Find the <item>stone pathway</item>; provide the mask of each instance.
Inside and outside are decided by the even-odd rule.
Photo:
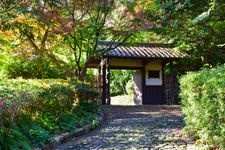
[[[113,149],[117,150],[122,149],[129,149],[164,150],[187,150],[185,149],[193,150],[195,149],[190,139],[181,134],[181,130],[183,126],[182,116],[180,110],[178,106],[104,106],[103,109],[106,117],[104,123],[97,129],[83,136],[75,138],[63,144],[56,148],[58,150],[84,150],[88,149],[92,150],[105,149]]]

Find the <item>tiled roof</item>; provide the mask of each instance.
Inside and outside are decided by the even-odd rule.
[[[171,49],[169,45],[163,44],[157,44],[143,43],[141,44],[137,44],[133,46],[128,46],[130,45],[125,46],[121,46],[115,47],[115,48],[108,51],[104,54],[105,57],[109,57],[126,58],[150,58],[173,59],[180,58],[184,56],[183,54],[177,51]]]

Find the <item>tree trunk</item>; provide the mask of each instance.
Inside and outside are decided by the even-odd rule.
[[[85,78],[87,69],[86,70],[86,66],[82,67],[77,67],[76,69],[76,73],[77,79],[78,81],[82,81],[83,82]]]

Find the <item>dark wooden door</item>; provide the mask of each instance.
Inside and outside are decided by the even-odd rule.
[[[163,86],[145,86],[144,90],[142,91],[144,92],[143,95],[144,93],[143,98],[143,104],[150,105],[159,105],[166,104],[165,98],[164,97]]]

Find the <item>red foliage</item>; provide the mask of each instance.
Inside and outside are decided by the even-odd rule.
[[[0,101],[0,109],[3,109],[5,105],[5,102],[1,100]]]
[[[168,13],[165,15],[169,18],[172,18],[172,15],[169,13]]]

